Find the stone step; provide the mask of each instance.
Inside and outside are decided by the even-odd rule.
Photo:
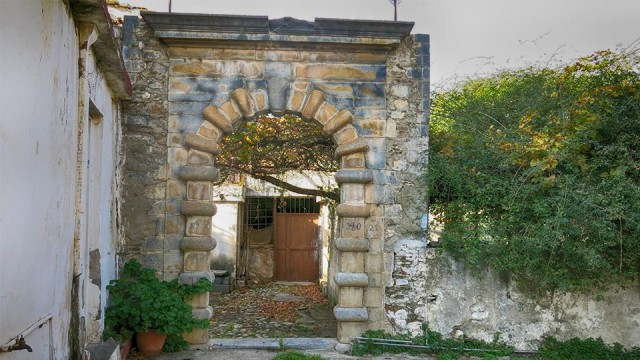
[[[285,338],[281,339],[273,338],[237,338],[235,339],[209,339],[208,346],[213,349],[219,348],[226,349],[259,349],[280,350],[282,346],[287,349],[300,350],[332,350],[338,342],[335,338]]]

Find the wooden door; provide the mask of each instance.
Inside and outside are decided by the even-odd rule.
[[[317,281],[319,270],[318,227],[318,213],[276,213],[274,219],[274,224],[275,240],[274,244],[275,254],[275,279],[279,281]]]

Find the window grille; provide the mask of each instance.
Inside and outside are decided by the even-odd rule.
[[[277,200],[277,207],[276,211],[279,213],[320,213],[320,205],[315,198],[282,198]]]
[[[251,228],[256,229],[262,229],[272,225],[273,223],[273,198],[266,198],[250,197],[246,199],[245,210],[245,224]]]

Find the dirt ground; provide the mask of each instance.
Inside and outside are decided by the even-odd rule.
[[[312,337],[335,338],[337,327],[331,307],[323,296],[317,284],[277,284],[273,284],[242,288],[228,294],[216,293],[211,294],[211,305],[213,309],[213,315],[209,332],[211,338],[242,338],[265,337],[271,338],[304,337]]]

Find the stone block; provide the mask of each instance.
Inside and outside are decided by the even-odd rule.
[[[366,273],[357,273],[341,272],[336,274],[334,278],[336,283],[339,287],[364,287],[368,286],[369,282],[368,278]],[[344,306],[348,306],[342,303],[340,303]]]
[[[229,100],[220,105],[219,109],[229,120],[233,124],[239,121],[242,117],[241,111],[233,100]]]
[[[193,134],[186,134],[184,138],[185,145],[190,148],[201,151],[211,154],[218,154],[220,151],[220,147],[216,142],[212,140],[199,135]]]
[[[216,214],[217,209],[215,204],[211,202],[197,201],[181,201],[181,214],[189,216],[212,216]]]
[[[342,144],[336,148],[335,153],[336,157],[346,156],[357,153],[365,153],[369,150],[369,146],[366,139],[357,139],[354,141]]]
[[[192,181],[188,181],[186,186],[187,200],[199,200],[204,201],[211,200],[212,188],[212,184],[208,181],[198,182]]]
[[[181,284],[186,284],[193,285],[197,284],[200,278],[204,278],[208,280],[213,283],[214,279],[214,275],[209,271],[201,271],[199,272],[184,272],[179,275],[178,282]]]
[[[324,126],[329,120],[331,118],[337,113],[337,109],[332,105],[329,102],[328,104],[325,100],[320,106],[316,112],[315,117],[315,118],[318,122]]]
[[[182,147],[182,146],[184,139],[184,135],[180,133],[171,132],[167,134],[167,138],[166,142],[168,147]]]
[[[383,218],[379,217],[373,217],[365,220],[365,238],[370,239],[380,239],[383,237],[384,225]]]
[[[336,306],[333,311],[336,319],[340,322],[366,322],[368,319],[368,310],[364,307],[348,307]],[[359,333],[354,336],[358,336],[362,333]],[[337,340],[341,341],[340,339]]]
[[[344,80],[348,79],[374,81],[384,81],[386,76],[386,67],[382,65],[361,65],[339,64],[296,64],[294,68],[294,73],[296,78],[305,78],[325,80]]]
[[[187,152],[187,164],[193,166],[213,166],[214,162],[213,155],[209,153],[197,150],[192,149]]]
[[[368,308],[369,312],[370,320],[381,320],[379,319],[372,319],[372,313],[371,308],[382,309],[384,306],[384,293],[383,289],[379,288],[367,288],[364,292],[364,305]]]
[[[202,123],[203,119],[201,114],[181,114],[177,115],[168,115],[168,132],[181,133],[193,133],[197,131]]]
[[[256,50],[250,49],[211,49],[211,58],[219,60],[252,60],[256,59]]]
[[[357,129],[359,136],[377,137],[381,137],[385,136],[386,130],[386,120],[367,120],[365,119],[363,120],[354,121],[353,126]]]
[[[349,169],[364,169],[366,164],[365,163],[365,158],[363,153],[356,153],[358,154],[353,154],[342,157],[341,164],[342,164],[342,168]]]
[[[370,204],[379,204],[384,203],[385,196],[386,192],[386,188],[384,185],[372,184],[367,184],[365,190],[365,203]]]
[[[214,249],[215,249],[217,242],[213,237],[184,237],[180,242],[180,249],[185,252],[192,251],[209,252]]]
[[[364,272],[364,253],[354,252],[345,252],[341,254],[341,272]]]
[[[209,292],[205,292],[207,293],[193,295],[187,302],[190,305],[194,308],[205,308],[209,306],[209,302],[210,294]]]
[[[218,128],[214,125],[209,122],[206,121],[202,122],[197,131],[196,134],[202,136],[211,140],[219,144],[223,136],[223,132]]]
[[[144,187],[144,196],[148,199],[162,199],[165,197],[165,193],[166,189],[165,184],[157,184],[153,185],[149,185]]]
[[[367,82],[365,83],[361,83],[353,85],[354,93],[355,98],[363,98],[367,97],[378,98],[386,98],[385,86],[384,82],[375,83],[377,82]]]
[[[212,227],[211,217],[203,216],[189,216],[186,221],[186,225],[185,234],[188,236],[211,236],[211,225]]]
[[[363,218],[342,217],[341,220],[341,229],[340,233],[342,238],[364,238],[364,226],[365,222]]]
[[[212,50],[208,48],[203,48],[181,47],[169,47],[167,50],[167,54],[172,58],[197,58],[210,59]]]
[[[346,252],[365,252],[369,251],[369,242],[367,239],[355,238],[337,238],[336,241],[336,248],[341,251]]]
[[[181,235],[173,235],[169,236],[165,236],[163,240],[163,245],[165,250],[181,250],[180,245],[183,238],[183,236]]]
[[[300,52],[296,51],[284,50],[271,50],[264,52],[264,59],[267,61],[277,61],[294,62],[300,60]]]
[[[364,184],[371,183],[374,178],[372,170],[350,169],[342,169],[337,171],[335,176],[338,183],[345,184],[351,183],[354,184]]]
[[[197,60],[188,59],[184,60],[170,60],[170,75],[187,76],[191,76],[196,77],[200,76],[209,77],[224,77],[228,78],[235,77],[241,77],[254,78],[262,76],[263,72],[263,63],[243,60],[242,61],[224,60]]]
[[[169,148],[168,151],[168,161],[170,165],[186,165],[187,163],[187,150],[183,148]]]
[[[322,91],[325,95],[333,97],[350,98],[354,98],[354,84],[349,82],[330,82],[314,81],[312,84],[315,89]]]
[[[369,205],[365,204],[350,204],[344,203],[338,205],[336,209],[339,216],[344,217],[368,217],[370,214],[370,209]]]
[[[353,119],[352,114],[347,110],[342,110],[337,112],[333,117],[326,122],[323,127],[323,131],[329,135],[333,134],[346,125],[350,123]]]
[[[207,320],[211,318],[213,314],[213,309],[210,305],[202,308],[193,308],[192,313],[192,315],[195,319],[200,320]]]
[[[147,116],[137,115],[127,115],[126,118],[126,124],[128,125],[132,125],[147,126],[148,124],[148,118]]]
[[[384,271],[384,259],[382,253],[372,253],[370,252],[365,255],[365,271],[368,273],[380,273]]]
[[[233,98],[244,117],[248,119],[254,117],[256,110],[256,106],[250,94],[245,88],[240,88],[235,90],[231,93],[231,97]]]
[[[338,303],[340,307],[345,308],[354,308],[363,306],[363,298],[364,290],[359,287],[341,287],[339,290]]]
[[[175,101],[170,101],[168,106],[168,110],[169,114],[177,114],[181,115],[186,114],[201,114],[204,109],[209,105],[208,101],[197,102]]]
[[[171,102],[210,102],[214,94],[208,93],[195,93],[173,92],[168,93],[168,100]]]
[[[184,271],[188,272],[195,271],[205,271],[209,269],[210,265],[210,251],[204,252],[197,252],[189,251],[184,254],[184,261],[183,265]]]
[[[361,202],[365,195],[365,184],[344,183],[340,188],[341,194],[341,203],[357,202]]]
[[[267,93],[265,90],[259,89],[260,90],[253,91],[251,94],[254,103],[256,107],[256,112],[259,113],[263,113],[267,112],[268,109],[269,111],[269,106],[267,98]]]
[[[355,140],[358,138],[358,134],[356,130],[353,126],[349,125],[347,125],[333,135],[334,142],[338,145],[341,145]]]
[[[359,336],[367,330],[368,330],[368,326],[366,322],[359,321],[361,322],[339,322],[337,330],[337,340],[342,343],[352,343],[355,338]]]
[[[178,170],[178,175],[181,179],[189,181],[211,181],[213,182],[218,180],[220,175],[219,170],[214,167],[204,166],[180,166]]]
[[[200,329],[196,328],[191,331],[191,332],[183,334],[183,339],[189,343],[194,345],[201,344],[207,344],[209,340],[209,338],[208,329]]]
[[[209,105],[203,111],[203,115],[204,119],[214,125],[224,133],[227,134],[231,133],[233,130],[233,125],[231,122],[217,107]]]
[[[182,253],[178,250],[167,250],[165,249],[163,253],[164,264],[163,269],[165,271],[178,271],[182,270]]]
[[[184,181],[178,180],[168,180],[167,183],[167,190],[166,195],[167,199],[180,199],[184,198],[186,190],[186,189]]]
[[[384,109],[386,106],[386,99],[382,97],[359,97],[354,100],[354,106],[358,108],[371,108]]]
[[[309,119],[313,118],[316,112],[320,106],[324,101],[325,95],[320,91],[316,90],[312,90],[309,95],[300,115],[305,119]]]
[[[385,237],[381,236],[380,237],[372,238],[369,239],[370,243],[370,251],[375,252],[379,252],[383,251],[384,245],[384,238]]]
[[[304,92],[297,90],[293,90],[290,96],[289,102],[287,105],[287,109],[293,112],[298,114],[301,113],[303,107],[305,103],[306,95]]]

